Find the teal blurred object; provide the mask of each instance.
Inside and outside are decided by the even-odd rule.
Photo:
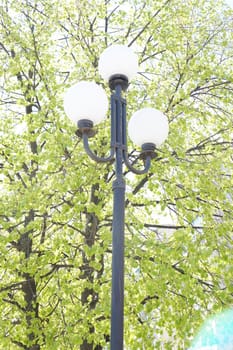
[[[191,350],[233,350],[233,309],[230,309],[209,318],[204,324],[201,328],[199,332],[193,342],[191,348],[188,349]]]

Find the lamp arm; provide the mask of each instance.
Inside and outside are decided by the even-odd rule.
[[[108,162],[109,162],[114,159],[115,151],[113,147],[111,147],[110,153],[108,157],[100,157],[95,154],[90,148],[88,138],[89,138],[87,133],[84,132],[82,135],[83,142],[84,148],[89,157],[93,160],[97,162],[103,163]]]
[[[146,156],[144,160],[144,169],[141,169],[141,170],[134,167],[130,162],[128,157],[128,153],[126,149],[125,151],[124,149],[123,154],[125,164],[129,170],[136,174],[140,175],[143,174],[147,173],[149,171],[151,164],[151,158],[152,158],[150,154],[146,155]]]

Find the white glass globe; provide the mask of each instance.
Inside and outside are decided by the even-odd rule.
[[[134,113],[129,122],[128,129],[129,136],[132,141],[139,146],[141,146],[146,143],[154,143],[156,147],[160,146],[164,142],[168,135],[169,128],[168,121],[167,117],[161,112],[156,109],[152,108],[144,108]]]
[[[112,45],[103,51],[100,56],[99,63],[99,72],[103,79],[107,81],[114,75],[120,74],[121,75],[125,75],[130,81],[133,76],[137,74],[138,68],[138,60],[137,56],[132,49],[126,46],[122,45]]]
[[[85,119],[92,120],[93,124],[97,124],[101,122],[105,118],[108,108],[108,99],[105,92],[103,88],[94,82],[85,81],[81,81],[74,85],[69,88],[66,93],[64,97],[64,108],[65,112],[70,119],[76,123],[80,120]]]

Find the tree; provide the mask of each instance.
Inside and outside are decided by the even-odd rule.
[[[133,177],[125,170],[128,186],[126,211],[125,349],[144,349],[184,349],[206,315],[232,304],[232,181],[231,177],[232,149],[232,109],[233,97],[231,44],[232,40],[232,12],[220,2],[199,0],[182,1],[164,0],[150,1],[68,0],[63,3],[57,0],[23,0],[1,0],[1,122],[0,165],[1,169],[0,250],[1,257],[0,308],[1,312],[0,349],[58,349],[103,350],[109,348],[112,201],[111,184],[114,173],[111,164],[97,165],[86,156],[81,143],[75,134],[76,127],[65,117],[62,100],[66,88],[79,80],[94,80],[104,85],[97,72],[98,58],[105,47],[114,43],[123,43],[133,47],[141,59],[139,76],[131,83],[128,95],[128,117],[136,109],[150,105],[163,111],[169,117],[170,129],[169,139],[159,151],[149,175]],[[108,152],[109,120],[98,128],[98,135],[90,142],[99,153]],[[132,146],[131,159],[136,159],[138,152]]]

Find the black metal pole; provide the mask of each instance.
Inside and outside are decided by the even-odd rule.
[[[113,183],[113,215],[112,238],[112,288],[111,311],[111,350],[123,350],[124,314],[124,234],[125,212],[125,181],[123,177],[123,152],[124,132],[125,134],[123,119],[124,115],[122,109],[123,101],[121,95],[122,88],[120,84],[115,87],[115,94],[113,99],[112,97],[112,113],[115,113],[115,138],[115,175],[116,177]]]
[[[125,218],[125,182],[123,174],[123,161],[129,170],[137,174],[143,174],[147,173],[150,167],[150,161],[155,155],[155,145],[150,143],[142,144],[142,150],[141,157],[144,161],[144,169],[139,170],[130,163],[127,150],[126,123],[126,101],[122,96],[122,91],[126,90],[128,86],[128,78],[122,75],[115,75],[109,81],[109,85],[112,91],[111,100],[111,151],[109,157],[99,157],[90,149],[88,139],[94,135],[93,124],[89,119],[83,119],[78,122],[78,128],[77,135],[82,136],[85,150],[92,159],[98,162],[107,162],[113,160],[115,155],[115,179],[113,183],[113,212],[112,235],[112,280],[111,303],[111,327],[110,350],[123,350],[124,342],[124,240]]]

